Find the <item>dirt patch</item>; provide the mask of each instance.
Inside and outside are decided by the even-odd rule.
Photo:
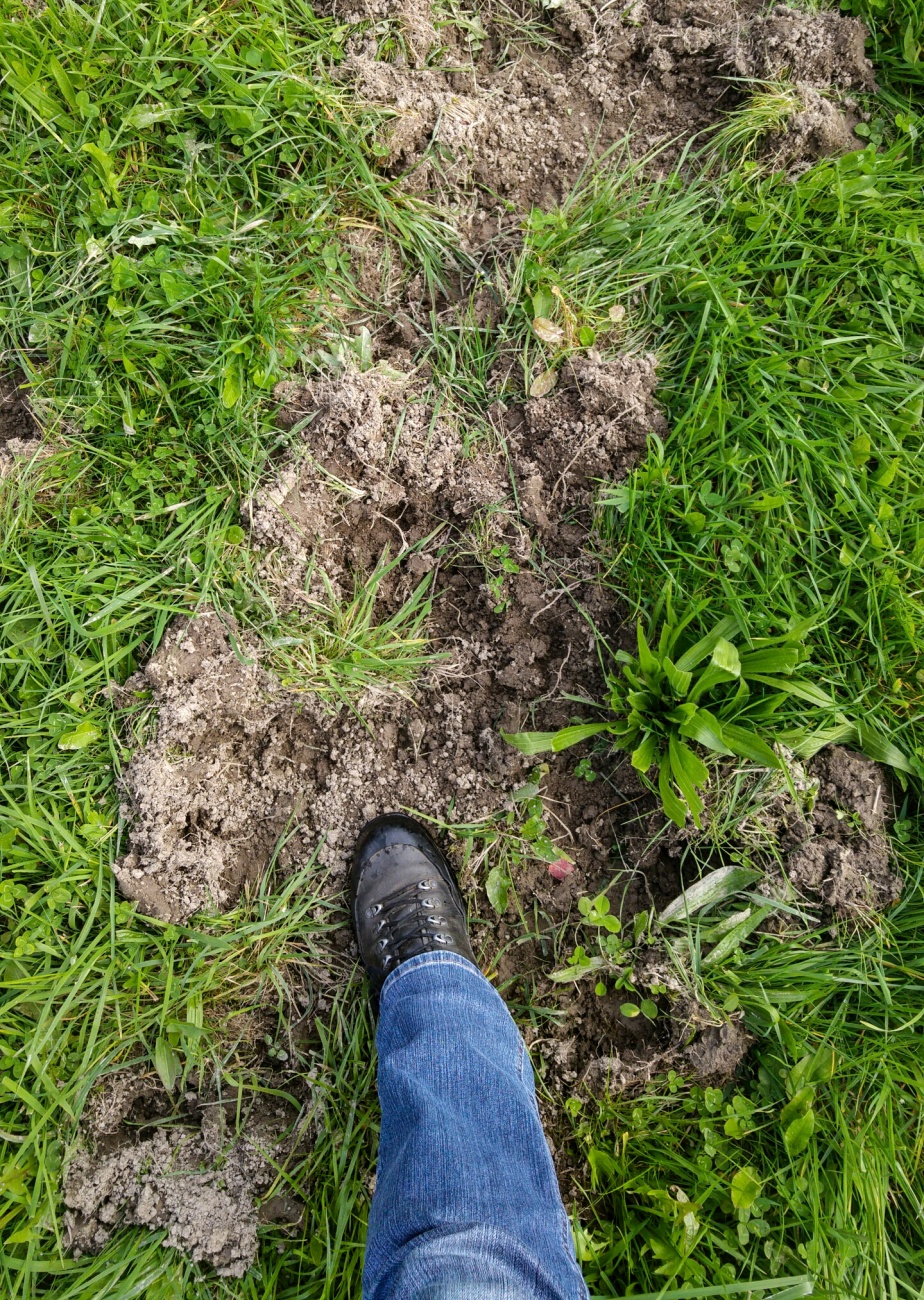
[[[815,758],[807,770],[817,785],[817,797],[805,820],[791,815],[788,820],[790,835],[799,841],[786,858],[784,868],[789,882],[808,900],[820,900],[827,911],[842,919],[862,920],[880,913],[899,899],[902,886],[900,877],[892,870],[890,849],[885,831],[887,819],[894,814],[890,786],[885,769],[861,755],[839,747],[830,747]]]
[[[763,928],[788,930],[830,924],[831,918],[867,924],[900,898],[901,880],[892,868],[885,823],[894,814],[887,773],[881,766],[852,751],[832,746],[804,766],[788,755],[794,796],[781,773],[755,772],[745,783],[734,818],[722,804],[725,773],[719,772],[710,787],[705,830],[675,828],[644,792],[631,769],[618,768],[609,779],[610,797],[635,814],[616,827],[615,853],[598,855],[599,876],[585,875],[585,890],[607,892],[613,913],[622,917],[624,931],[637,911],[655,912],[709,870],[744,861],[765,872],[756,889],[799,910],[801,921],[788,912],[767,918]],[[521,907],[537,898],[550,921],[547,931],[526,937],[512,920],[513,906],[492,926],[502,950],[498,964],[499,982],[516,1001],[537,1002],[554,1010],[554,1028],[544,1039],[534,1035],[544,1079],[557,1095],[583,1085],[612,1092],[636,1091],[657,1075],[672,1069],[692,1080],[713,1085],[726,1083],[740,1067],[752,1040],[739,1017],[717,1018],[689,996],[692,978],[682,973],[686,959],[684,946],[636,948],[623,959],[633,972],[623,991],[594,992],[595,973],[565,986],[550,983],[549,939],[564,914],[549,890],[535,887],[529,872],[515,881]],[[577,930],[571,915],[555,965],[561,968],[577,942],[596,952],[594,931]],[[654,1019],[624,1017],[620,1005],[648,997],[659,1012]],[[476,911],[484,924],[491,911],[482,894]],[[710,830],[709,811],[715,814],[713,825],[727,828],[720,834]]]
[[[174,625],[144,673],[158,706],[157,735],[134,757],[125,779],[132,851],[115,867],[121,890],[147,913],[177,922],[203,908],[229,909],[247,882],[262,878],[276,840],[294,817],[297,827],[283,860],[304,859],[317,848],[320,863],[331,870],[330,888],[335,894],[342,887],[349,849],[364,819],[404,806],[447,824],[480,820],[503,806],[528,765],[498,734],[498,727],[517,727],[526,721],[524,699],[542,687],[584,689],[595,684],[596,658],[587,626],[567,601],[532,575],[519,576],[509,609],[502,618],[486,611],[478,583],[461,574],[448,583],[437,616],[449,643],[453,623],[466,627],[465,641],[456,647],[455,677],[418,703],[389,694],[358,703],[364,721],[345,709],[335,715],[314,699],[299,700],[281,689],[258,663],[242,664],[232,644],[235,629],[212,612]],[[576,855],[582,843],[601,844],[609,831],[594,818],[590,826],[568,827],[561,832]],[[255,660],[260,646],[235,636],[239,651]],[[551,711],[564,723],[568,717],[559,703]]]
[[[4,477],[18,461],[33,456],[38,449],[41,429],[34,415],[26,392],[17,376],[0,374],[0,478]]]
[[[716,1024],[697,1003],[688,1001],[673,1005],[670,1015],[662,1017],[661,1047],[654,1051],[629,1048],[593,1058],[584,1069],[583,1080],[589,1087],[615,1093],[639,1090],[659,1074],[674,1070],[693,1082],[710,1086],[723,1086],[733,1078],[755,1039],[746,1032],[741,1016]]]
[[[874,87],[872,68],[864,53],[866,31],[861,21],[829,12],[803,13],[780,4],[764,13],[759,5],[725,0],[655,0],[608,7],[571,0],[546,12],[551,25],[540,45],[529,43],[527,29],[511,54],[509,24],[482,14],[484,39],[473,44],[470,24],[435,22],[426,4],[347,0],[332,7],[339,17],[367,23],[354,40],[342,72],[363,99],[393,111],[385,136],[392,168],[416,191],[442,196],[472,243],[481,243],[514,215],[535,206],[549,208],[562,201],[590,160],[628,138],[633,157],[688,138],[714,123],[740,99],[742,78],[763,83],[788,79],[807,92],[825,90],[835,101]],[[823,130],[827,150],[851,146],[850,124],[832,102]],[[395,30],[405,38],[402,50],[387,62],[381,56],[383,32]],[[817,127],[792,134],[789,150],[819,148]],[[667,163],[675,153],[670,148],[660,158]]]
[[[31,408],[27,395],[18,378],[12,375],[0,375],[0,445],[5,445],[11,442],[24,442],[34,440],[40,436],[40,430]]]
[[[743,860],[765,872],[760,891],[797,906],[812,924],[824,924],[833,917],[860,922],[871,919],[895,903],[901,894],[901,879],[894,870],[886,826],[895,813],[888,770],[861,754],[832,745],[804,764],[783,750],[792,790],[782,772],[755,772],[738,787],[738,802],[733,808],[723,804],[721,772],[707,793],[708,804],[704,831],[665,825],[657,812],[641,819],[624,841],[624,850],[647,875],[672,863],[686,886],[704,869]],[[714,833],[709,824],[733,829]]]
[[[498,401],[489,412],[502,441],[493,448],[482,445],[471,458],[463,451],[463,432],[455,421],[438,414],[422,399],[424,376],[389,365],[278,387],[284,427],[304,426],[302,454],[243,508],[255,544],[264,549],[281,549],[300,563],[300,575],[309,563],[321,564],[330,580],[340,583],[348,570],[366,570],[386,543],[394,549],[418,544],[437,522],[464,526],[479,509],[495,516],[519,512],[549,540],[574,507],[583,512],[585,537],[590,485],[596,477],[622,478],[642,454],[649,433],[666,433],[666,422],[653,400],[657,364],[653,354],[621,355],[605,360],[593,351],[567,361],[555,392],[510,408]]]
[[[81,1152],[70,1162],[64,1184],[64,1222],[68,1245],[76,1256],[101,1251],[118,1227],[128,1224],[166,1232],[165,1245],[181,1250],[196,1262],[208,1263],[222,1276],[242,1277],[256,1256],[258,1222],[279,1212],[271,1201],[262,1215],[257,1202],[276,1179],[276,1167],[313,1132],[314,1114],[309,1105],[299,1114],[275,1098],[235,1127],[236,1102],[223,1103],[187,1093],[178,1110],[155,1079],[126,1073],[118,1075],[90,1099],[84,1121]]]
[[[507,451],[487,448],[468,460],[457,429],[424,406],[411,376],[381,369],[318,380],[287,394],[286,422],[305,422],[303,453],[247,504],[244,515],[265,555],[264,577],[290,618],[310,618],[320,596],[342,600],[367,576],[387,545],[406,556],[381,588],[382,617],[394,611],[427,573],[435,580],[430,645],[447,656],[424,674],[412,699],[389,690],[367,691],[350,711],[284,687],[265,665],[272,660],[269,645],[212,612],[176,622],[124,698],[157,708],[156,735],[133,757],[124,781],[131,850],[115,868],[122,891],[152,915],[178,921],[205,907],[228,909],[247,882],[260,878],[282,829],[294,822],[289,858],[317,850],[337,889],[345,872],[347,850],[364,819],[404,805],[445,824],[477,821],[500,809],[529,765],[499,734],[528,725],[531,702],[543,698],[543,721],[565,725],[572,711],[562,694],[597,696],[602,688],[594,637],[579,603],[599,626],[615,636],[620,616],[580,548],[588,523],[592,476],[619,477],[641,452],[649,430],[664,424],[652,401],[654,362],[645,356],[575,361],[557,396],[529,401],[505,433]],[[611,815],[598,808],[586,817],[563,776],[558,834],[573,850],[580,870],[562,889],[570,898],[592,856],[612,841]],[[517,514],[517,499],[547,545],[556,540],[572,558],[541,567],[532,561],[533,541]]]
[[[810,86],[802,85],[796,87],[800,107],[794,112],[782,130],[771,133],[763,143],[763,154],[776,165],[786,168],[792,173],[804,170],[822,158],[845,153],[857,147],[858,140],[853,131],[859,119],[855,112],[845,112],[840,105]]]
[[[876,88],[872,68],[864,52],[867,33],[864,24],[829,11],[808,13],[783,5],[775,5],[767,15],[759,15],[739,27],[724,29],[722,39],[727,41],[725,59],[740,76],[763,81],[775,81],[782,78],[817,88],[835,87],[871,91]]]

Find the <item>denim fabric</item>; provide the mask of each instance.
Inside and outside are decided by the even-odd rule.
[[[370,1215],[363,1284],[364,1300],[585,1300],[588,1294],[575,1258],[574,1244],[536,1104],[533,1074],[523,1040],[498,993],[472,964],[457,954],[441,952],[414,957],[394,970],[383,986],[377,1035],[379,1091],[382,1119],[376,1188]]]

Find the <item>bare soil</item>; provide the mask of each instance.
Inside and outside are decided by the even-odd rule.
[[[11,374],[0,374],[0,478],[8,474],[17,461],[34,455],[41,432],[25,390],[21,385],[21,377]]]
[[[506,5],[481,13],[482,34],[475,40],[463,24],[436,20],[425,0],[332,0],[327,9],[343,19],[368,23],[354,39],[341,74],[362,98],[390,112],[382,137],[393,172],[416,192],[439,196],[473,246],[482,243],[532,207],[549,208],[562,201],[591,161],[624,142],[635,158],[659,149],[661,166],[672,162],[683,142],[713,125],[741,99],[743,78],[766,83],[787,79],[798,87],[804,106],[789,131],[772,145],[780,160],[793,165],[853,147],[852,127],[859,120],[853,92],[874,89],[873,71],[864,51],[865,29],[860,21],[828,11],[807,14],[781,4],[767,9],[751,0],[642,0],[602,8],[588,0],[569,0],[546,11],[547,27],[531,32],[542,44],[529,44]],[[382,53],[397,33],[397,51],[383,58]]]
[[[689,823],[682,831],[668,825],[662,829],[644,821],[631,831],[629,853],[636,852],[640,866],[649,873],[657,863],[673,862],[686,884],[686,862],[719,866],[735,859],[730,856],[746,849],[751,860],[765,871],[763,892],[796,905],[817,925],[834,919],[862,924],[894,904],[901,894],[901,879],[892,868],[892,857],[886,831],[894,812],[889,770],[862,755],[839,746],[829,746],[804,766],[790,754],[785,755],[794,795],[782,774],[754,778],[765,789],[749,809],[744,803],[730,840],[717,840],[708,830],[698,832]]]
[[[242,1277],[256,1257],[258,1223],[273,1221],[296,1223],[301,1209],[289,1195],[266,1196],[277,1177],[276,1169],[315,1133],[317,1106],[308,1096],[299,1113],[277,1097],[260,1100],[242,1120],[237,1117],[237,1099],[226,1102],[188,1090],[178,1103],[168,1096],[158,1078],[125,1072],[113,1076],[92,1096],[85,1111],[80,1152],[69,1164],[64,1185],[64,1223],[68,1246],[76,1256],[101,1250],[119,1226],[130,1225],[166,1231],[165,1244],[213,1267],[222,1276]]]
[[[818,754],[808,771],[818,785],[813,805],[807,816],[789,815],[786,828],[790,849],[783,866],[788,881],[803,899],[820,902],[826,912],[840,919],[861,921],[881,912],[899,900],[902,879],[892,870],[890,849],[886,834],[887,821],[894,815],[888,771],[863,756],[834,745]]]
[[[285,689],[267,668],[267,644],[213,611],[175,623],[142,673],[127,684],[124,700],[158,708],[156,736],[136,753],[125,775],[125,814],[131,825],[131,850],[115,869],[123,892],[151,914],[177,922],[206,907],[227,909],[264,870],[274,844],[294,815],[298,828],[287,854],[317,853],[336,890],[344,880],[347,851],[364,819],[397,807],[410,807],[441,824],[477,822],[502,807],[529,765],[499,734],[528,726],[532,701],[542,700],[545,724],[565,723],[573,710],[562,694],[599,695],[602,685],[590,616],[605,634],[618,637],[621,616],[578,544],[587,534],[592,476],[621,477],[663,419],[650,398],[656,377],[652,358],[577,361],[558,394],[530,401],[506,436],[507,452],[488,449],[465,459],[459,430],[417,403],[411,377],[378,368],[285,391],[287,423],[309,419],[299,457],[248,502],[244,512],[256,544],[266,549],[265,582],[274,588],[280,608],[308,616],[325,578],[338,599],[367,577],[387,546],[406,555],[382,597],[383,615],[398,607],[425,574],[433,577],[432,645],[447,656],[431,668],[410,700],[390,690],[368,691],[350,708],[335,710],[313,694]],[[569,898],[613,838],[613,815],[603,809],[574,821],[574,789],[551,793],[563,806],[556,831],[579,866],[562,890]],[[501,598],[486,583],[485,551],[505,546],[520,570],[504,576]],[[553,562],[542,561],[539,539],[573,553]]]

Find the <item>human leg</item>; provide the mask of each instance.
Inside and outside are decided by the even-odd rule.
[[[376,1189],[370,1219],[364,1280],[364,1300],[586,1300],[587,1296],[537,1108],[532,1070],[523,1040],[499,995],[478,970],[468,943],[462,899],[445,859],[422,828],[406,817],[380,818],[364,831],[357,846],[352,877],[354,925],[373,994],[381,1012],[377,1037],[382,1125]]]

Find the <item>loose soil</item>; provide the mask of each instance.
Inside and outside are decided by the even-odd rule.
[[[153,915],[178,922],[204,907],[227,909],[264,871],[274,844],[294,816],[298,829],[286,848],[288,859],[316,850],[335,890],[343,884],[347,851],[364,819],[403,805],[443,825],[477,822],[502,808],[529,765],[499,734],[528,726],[533,702],[542,701],[544,726],[564,725],[575,707],[561,702],[563,694],[595,696],[603,689],[591,621],[607,635],[618,638],[621,616],[578,545],[588,527],[592,476],[621,477],[663,419],[650,398],[656,375],[652,357],[576,361],[555,395],[529,401],[505,433],[506,451],[486,449],[466,459],[458,428],[432,414],[410,376],[379,368],[284,390],[286,423],[307,421],[301,455],[244,508],[254,541],[267,552],[262,576],[283,611],[308,618],[326,583],[337,600],[367,579],[387,546],[406,555],[381,594],[382,617],[397,609],[424,575],[433,582],[432,645],[447,657],[430,668],[413,699],[382,688],[335,712],[314,694],[285,689],[273,673],[266,643],[213,611],[175,623],[142,673],[126,685],[125,702],[149,696],[157,708],[157,735],[137,752],[125,774],[125,815],[131,826],[131,851],[115,868],[124,893]],[[558,810],[555,832],[579,868],[559,889],[569,899],[611,844],[616,823],[608,810],[571,815],[584,801],[580,782],[564,775],[548,795]],[[492,591],[483,566],[502,548],[520,567]],[[541,548],[556,541],[566,555],[546,562]]]
[[[27,394],[21,384],[20,378],[14,375],[0,373],[0,479],[9,473],[17,461],[35,455],[41,431],[33,413]]]
[[[439,197],[472,245],[479,245],[533,207],[550,208],[563,200],[592,159],[625,142],[634,158],[660,149],[659,166],[670,165],[682,143],[715,123],[741,100],[745,81],[795,83],[802,104],[787,129],[769,144],[778,161],[799,168],[824,155],[857,146],[851,130],[860,118],[853,92],[875,89],[871,65],[864,53],[865,29],[860,21],[827,11],[813,13],[730,0],[637,0],[622,6],[601,7],[587,0],[570,0],[546,10],[547,27],[517,27],[511,10],[501,6],[482,14],[476,31],[435,18],[420,0],[335,0],[327,8],[341,19],[368,23],[353,40],[341,74],[360,97],[390,112],[383,134],[391,168],[414,191]]]
[[[216,608],[174,621],[147,664],[118,695],[133,756],[121,780],[129,850],[114,867],[120,888],[144,913],[172,922],[231,907],[264,877],[277,845],[280,874],[317,855],[319,891],[341,896],[349,849],[363,820],[402,807],[428,819],[461,870],[480,962],[509,1001],[553,1008],[542,1037],[527,1030],[546,1093],[636,1089],[669,1067],[704,1082],[723,1083],[736,1072],[751,1042],[740,1020],[714,1017],[690,998],[659,947],[638,954],[633,978],[639,993],[658,987],[656,1020],[620,1015],[626,992],[596,996],[591,979],[563,987],[547,977],[587,935],[575,927],[575,899],[605,889],[615,912],[657,911],[687,883],[692,831],[670,831],[631,767],[603,762],[593,783],[575,771],[584,749],[554,758],[540,780],[548,832],[574,869],[560,879],[528,852],[514,873],[509,907],[498,917],[487,898],[477,830],[498,832],[533,764],[504,741],[500,732],[563,726],[605,693],[596,638],[616,648],[630,640],[624,616],[587,549],[596,480],[619,481],[666,426],[655,400],[655,357],[586,353],[563,366],[556,389],[540,399],[495,401],[474,450],[458,421],[429,399],[428,376],[411,361],[422,289],[390,270],[383,242],[360,230],[351,241],[358,283],[394,320],[376,341],[378,364],[280,386],[281,424],[292,433],[290,455],[242,508],[262,588],[278,614],[274,627],[251,626]],[[613,11],[571,0],[548,12],[551,28],[538,44],[501,9],[481,14],[482,34],[443,23],[423,0],[334,0],[329,11],[364,26],[340,71],[360,97],[384,109],[383,146],[399,183],[435,199],[472,249],[515,231],[527,210],[561,202],[588,164],[631,132],[634,158],[660,146],[659,167],[676,157],[677,144],[714,123],[741,98],[735,78],[791,79],[802,107],[765,147],[795,171],[818,156],[854,147],[855,93],[874,88],[862,24],[852,18],[716,0],[641,0]],[[235,1134],[217,1100],[172,1102],[155,1079],[121,1076],[93,1101],[66,1181],[67,1225],[74,1251],[99,1249],[120,1222],[168,1229],[167,1242],[229,1275],[242,1275],[255,1253],[258,1202],[273,1181],[269,1160],[291,1149],[292,1116],[258,1114]],[[899,896],[883,830],[892,809],[883,772],[859,756],[832,749],[809,765],[796,800],[779,789],[762,802],[746,841],[777,846],[765,859],[766,887],[798,901],[819,924],[832,916],[862,919]],[[397,561],[377,586],[377,619],[393,617],[425,578],[433,601],[428,630],[433,660],[404,692],[378,681],[344,705],[281,665],[277,640],[368,585],[385,555]]]
[[[791,790],[783,773],[755,774],[741,795],[731,840],[725,841],[709,829],[709,808],[704,831],[696,831],[690,823],[682,830],[645,821],[631,832],[629,852],[636,851],[641,868],[649,872],[658,863],[674,862],[684,883],[688,883],[685,862],[720,867],[746,851],[750,860],[765,873],[762,892],[798,906],[812,923],[823,924],[833,919],[861,923],[891,907],[900,897],[901,879],[893,870],[886,827],[894,812],[888,769],[863,756],[836,745],[824,749],[805,766],[784,750]],[[713,789],[707,794],[713,807],[721,796]],[[712,824],[722,824],[723,816],[715,816]]]
[[[64,1223],[68,1246],[76,1255],[99,1252],[119,1226],[133,1225],[166,1232],[165,1245],[181,1250],[195,1261],[208,1263],[222,1276],[242,1277],[255,1258],[259,1222],[298,1222],[301,1209],[289,1195],[265,1196],[277,1177],[277,1168],[315,1133],[317,1108],[310,1098],[299,1113],[276,1098],[259,1100],[242,1122],[237,1121],[237,1097],[227,1103],[189,1090],[176,1105],[157,1078],[124,1072],[111,1077],[87,1102],[81,1134],[81,1151],[70,1161],[64,1185]]]

